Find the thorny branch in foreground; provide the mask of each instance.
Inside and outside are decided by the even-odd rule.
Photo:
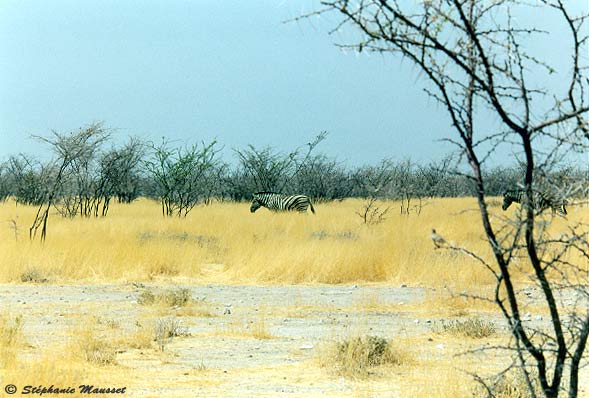
[[[495,301],[508,322],[514,339],[520,366],[525,375],[530,392],[535,397],[531,380],[537,380],[544,395],[554,398],[567,388],[570,398],[578,395],[578,373],[589,332],[589,315],[567,307],[561,296],[567,291],[577,296],[586,312],[589,293],[586,259],[577,252],[589,252],[586,224],[574,226],[572,233],[557,239],[548,235],[547,228],[537,231],[538,217],[530,200],[524,200],[519,218],[496,222],[487,205],[483,165],[501,145],[507,145],[521,154],[520,162],[524,167],[523,186],[529,199],[540,177],[545,176],[568,152],[585,153],[589,148],[587,93],[589,89],[587,50],[586,14],[574,12],[560,0],[540,0],[534,4],[518,0],[489,1],[467,0],[425,0],[418,3],[380,0],[336,0],[322,2],[323,8],[300,18],[335,13],[339,19],[333,31],[349,28],[360,34],[356,43],[339,45],[343,48],[399,55],[415,64],[429,83],[425,91],[444,107],[459,138],[453,140],[470,167],[485,235],[493,253],[493,261],[484,261],[497,279]],[[534,12],[560,20],[568,28],[571,59],[567,70],[558,71],[528,49],[529,42],[544,32],[534,26],[519,26],[516,16]],[[516,276],[518,268],[524,271],[540,289],[550,317],[550,331],[540,333],[523,320]],[[493,115],[501,124],[500,133],[487,131],[480,119],[484,113]],[[541,86],[555,74],[562,80],[567,79],[564,92]],[[571,189],[554,180],[548,184],[556,194],[564,195]],[[568,370],[568,388],[562,385],[565,370]],[[526,267],[513,265],[525,261]],[[530,371],[529,362],[534,364],[534,371]]]

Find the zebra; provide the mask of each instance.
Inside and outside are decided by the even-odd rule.
[[[253,198],[250,210],[253,213],[261,207],[265,207],[272,211],[293,211],[306,212],[308,207],[310,207],[312,213],[315,213],[314,208],[308,196],[304,195],[286,195],[269,192],[258,192],[253,194]]]
[[[534,192],[531,204],[533,209],[535,209],[541,212],[548,208],[551,208],[553,213],[556,212],[563,216],[567,215],[566,204],[566,200],[559,201],[541,192]],[[521,204],[524,202],[526,192],[522,189],[512,189],[505,191],[504,195],[502,209],[505,211],[513,202]]]

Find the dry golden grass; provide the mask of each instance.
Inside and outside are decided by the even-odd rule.
[[[222,336],[227,336],[241,338],[252,338],[260,340],[267,340],[275,338],[269,331],[266,322],[265,316],[262,314],[251,319],[237,316],[233,318],[216,329],[215,335]]]
[[[495,305],[458,296],[457,291],[490,297],[494,280],[489,272],[469,257],[434,248],[429,234],[434,227],[447,241],[459,243],[488,259],[490,255],[488,244],[483,239],[479,216],[474,198],[429,200],[420,215],[399,215],[397,202],[387,203],[392,209],[384,223],[367,227],[355,213],[362,205],[361,199],[316,205],[317,215],[275,214],[262,209],[255,214],[249,212],[249,204],[219,203],[197,208],[185,219],[163,219],[157,202],[141,200],[130,205],[114,204],[108,217],[101,219],[64,219],[54,213],[49,221],[46,243],[28,241],[28,229],[34,217],[35,208],[15,205],[11,200],[0,205],[0,283],[88,283],[110,281],[162,281],[235,284],[252,283],[380,283],[438,287],[435,292],[428,290],[425,302],[398,304],[398,308],[376,296],[360,297],[353,311],[395,309],[443,317],[471,315],[472,310],[496,310]],[[132,350],[144,350],[151,361],[171,336],[169,331],[157,342],[156,325],[146,322],[130,331],[112,320],[90,320],[72,332],[71,341],[65,347],[50,347],[30,362],[15,316],[0,318],[0,377],[24,383],[72,385],[91,374],[99,375],[98,381],[124,380],[118,362],[141,356]],[[376,365],[378,377],[371,377],[370,385],[358,380],[358,396],[376,395],[395,384],[400,396],[472,396],[474,386],[456,366],[454,354],[465,349],[463,337],[446,334],[440,336],[403,337],[392,342],[410,348],[412,352],[395,357],[400,361]],[[160,295],[155,291],[152,306],[140,306],[146,312],[164,311],[162,315],[211,317],[209,304],[192,301],[181,291]],[[218,335],[260,340],[276,338],[269,331],[271,323],[262,315],[248,319],[233,315],[217,329]],[[555,235],[565,232],[568,226],[581,221],[589,224],[589,211],[570,206],[568,219],[555,218],[549,229]],[[282,307],[286,317],[312,317],[313,304],[302,300]],[[356,358],[369,357],[370,351],[358,349],[363,340],[351,340],[341,357],[351,365],[353,375]],[[324,378],[324,371],[304,364],[300,374],[312,381]],[[475,358],[459,367],[472,370],[489,362]],[[495,205],[491,210],[494,223],[500,223],[499,217],[517,211],[515,207],[505,214]],[[224,378],[220,370],[210,369],[205,378],[197,371],[198,383],[211,383],[209,372]],[[147,383],[160,369],[140,377],[136,371],[128,379]],[[271,380],[282,375],[278,369],[260,373]],[[435,348],[442,340],[446,348],[442,350]],[[583,265],[585,260],[572,258],[574,262]],[[431,384],[432,374],[440,382]],[[245,371],[255,375],[259,372],[255,369]],[[55,350],[67,351],[58,355]]]
[[[98,335],[91,325],[74,331],[75,339],[73,339],[70,349],[73,354],[78,356],[78,359],[92,364],[101,366],[106,365],[112,365],[116,364],[116,347],[112,339],[108,337]]]
[[[34,386],[49,386],[53,385],[57,388],[64,388],[79,385],[81,380],[86,380],[91,373],[94,381],[106,380],[100,372],[91,372],[97,368],[101,368],[105,365],[115,364],[115,352],[113,343],[103,337],[99,337],[93,327],[97,325],[108,328],[113,328],[115,324],[108,322],[99,322],[96,318],[90,322],[86,319],[85,326],[72,330],[71,337],[64,346],[46,347],[35,347],[27,344],[22,332],[23,319],[20,315],[13,318],[7,317],[0,318],[0,379],[13,382],[19,386],[29,385]]]
[[[391,206],[390,216],[382,224],[366,226],[355,213],[362,205],[362,200],[351,200],[317,205],[317,215],[277,214],[263,209],[253,215],[249,212],[247,203],[219,203],[195,208],[186,219],[162,218],[158,202],[142,199],[130,205],[114,204],[107,218],[97,219],[65,219],[53,213],[49,220],[47,242],[29,242],[28,229],[34,217],[35,208],[8,202],[0,204],[0,261],[4,266],[0,270],[0,282],[50,282],[120,280],[147,280],[178,277],[222,283],[296,283],[399,282],[432,286],[483,286],[492,282],[490,273],[469,257],[442,250],[434,250],[429,233],[433,227],[450,242],[457,242],[487,258],[490,254],[488,244],[483,240],[480,220],[474,198],[429,200],[420,215],[399,215],[399,203],[389,202],[384,206]],[[556,218],[550,227],[554,235],[565,231],[567,225],[577,221],[589,222],[589,213],[583,208],[571,207],[568,219]],[[491,213],[504,214],[499,207],[491,207]],[[16,235],[11,220],[15,220],[18,228]]]
[[[496,327],[494,323],[490,321],[483,320],[477,317],[473,317],[462,320],[444,320],[434,323],[432,328],[434,332],[442,334],[447,333],[455,336],[482,339],[494,335],[496,332]]]
[[[4,375],[3,380],[12,382],[20,385],[45,386],[49,386],[53,385],[60,388],[65,388],[69,386],[76,386],[80,384],[80,380],[87,380],[89,374],[89,370],[86,364],[74,361],[62,355],[57,354],[53,354],[37,358],[33,361],[22,361],[4,370],[0,369],[0,375]],[[93,374],[94,380],[98,380],[97,374]]]
[[[14,365],[17,360],[17,354],[24,342],[22,331],[23,325],[23,320],[22,316],[18,315],[14,317],[3,315],[0,318],[0,369],[8,368]]]
[[[332,367],[338,374],[353,379],[360,378],[365,378],[375,373],[375,369],[384,366],[409,366],[413,361],[411,353],[402,345],[377,336],[364,335],[366,336],[358,336],[343,340],[328,348],[321,353],[320,364],[324,367]]]

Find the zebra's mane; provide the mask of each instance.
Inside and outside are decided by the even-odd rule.
[[[255,192],[254,195],[267,194],[281,194],[281,193],[269,191],[262,191],[260,192]]]

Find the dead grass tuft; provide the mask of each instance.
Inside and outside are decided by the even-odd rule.
[[[460,336],[478,339],[489,337],[496,333],[496,328],[494,322],[483,320],[477,317],[473,317],[463,320],[444,320],[433,323],[432,330],[436,333],[445,333],[460,337]]]
[[[177,316],[202,317],[206,318],[213,317],[211,310],[211,305],[207,302],[205,298],[193,298],[189,289],[183,288],[178,289],[170,289],[158,292],[151,289],[144,290],[139,296],[137,300],[138,304],[146,306],[160,306],[163,312],[169,312],[170,307],[174,309],[174,314]]]
[[[331,362],[338,374],[350,378],[364,378],[370,375],[375,367],[386,365],[392,365],[399,366],[410,362],[410,357],[407,352],[393,346],[390,341],[381,337],[373,336],[366,336],[362,337],[356,337],[336,343],[335,348],[332,353],[324,358],[324,365]]]
[[[7,368],[16,362],[16,356],[18,349],[22,344],[24,340],[22,331],[23,327],[23,319],[21,315],[18,315],[13,318],[5,316],[0,316],[0,368]]]
[[[517,368],[513,368],[506,372],[499,375],[488,381],[480,381],[478,385],[474,388],[473,394],[473,398],[521,398],[544,397],[538,385],[537,377],[530,377],[533,393],[531,391],[521,370]]]
[[[114,342],[106,337],[99,336],[90,328],[79,330],[76,334],[77,338],[74,344],[75,353],[76,351],[83,360],[92,364],[102,366],[116,364],[116,348]]]
[[[156,342],[160,351],[164,351],[166,346],[171,342],[174,337],[185,336],[189,335],[186,328],[182,327],[181,323],[178,319],[174,318],[161,318],[156,321],[154,331],[154,339]]]
[[[180,289],[172,289],[157,293],[150,289],[143,290],[138,299],[138,303],[142,305],[154,305],[158,304],[170,307],[180,307],[185,306],[192,301],[192,295],[189,289],[182,288]]]
[[[44,283],[48,282],[48,278],[45,277],[43,271],[42,271],[38,268],[29,268],[20,274],[20,281],[24,283],[30,282],[35,283]]]

